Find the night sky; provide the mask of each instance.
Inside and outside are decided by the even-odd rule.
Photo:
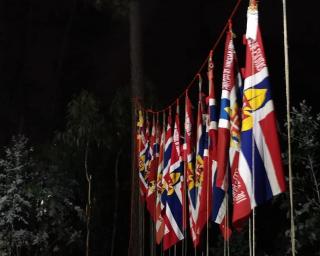
[[[6,141],[13,133],[24,132],[37,141],[48,140],[53,130],[63,127],[65,107],[71,96],[82,88],[86,88],[99,96],[101,102],[109,102],[116,89],[129,84],[129,51],[128,22],[126,18],[114,15],[114,11],[110,9],[99,10],[90,1],[72,0],[48,0],[44,1],[0,0],[0,77],[1,91],[0,96],[1,142]],[[143,40],[143,58],[146,84],[152,87],[158,98],[155,107],[161,108],[171,101],[183,90],[193,77],[220,33],[236,1],[171,1],[150,0],[142,2]],[[316,96],[319,92],[315,61],[319,47],[319,27],[315,21],[315,8],[302,9],[299,1],[288,1],[288,12],[290,71],[292,100],[294,104],[304,98],[318,110]],[[282,7],[281,0],[260,1],[260,24],[263,36],[276,108],[281,117],[285,112],[283,39],[282,24]],[[242,35],[245,31],[247,1],[243,1],[233,21],[234,30],[237,35],[236,42],[240,63],[244,64],[244,48],[242,44]],[[214,58],[216,69],[216,90],[219,95],[224,39],[216,49]]]

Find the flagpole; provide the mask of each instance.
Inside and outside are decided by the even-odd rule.
[[[255,198],[255,185],[254,187],[255,181],[255,155],[254,134],[254,112],[252,112],[252,126],[251,147],[251,156],[252,162],[251,166],[252,172],[252,180],[251,184],[252,188],[252,196],[254,200]],[[250,225],[249,224],[250,238],[250,255],[255,256],[255,207],[253,207],[252,212],[252,223],[250,219],[249,221]],[[249,6],[248,10],[255,8],[256,8],[256,1],[254,0],[250,0]],[[253,56],[251,53],[251,71],[253,74],[254,70],[254,63]],[[255,84],[253,80],[254,76],[252,75],[251,83],[250,85],[250,89]],[[254,94],[255,90],[251,90],[251,98],[254,98]],[[251,40],[248,40],[247,43],[250,44],[252,43]],[[252,49],[252,46],[248,48]]]
[[[226,232],[225,237],[229,237],[227,239],[227,256],[231,255],[230,254],[230,249],[229,236],[227,236],[227,233],[229,229],[229,197],[228,192],[227,190],[226,197],[226,223],[225,228]],[[229,182],[227,182],[227,189],[229,186]]]
[[[255,112],[252,112],[252,161],[252,185],[253,197],[255,201],[255,151],[254,136],[254,132],[255,116]],[[252,210],[252,256],[255,256],[255,205]],[[257,9],[257,7],[256,0],[250,0],[250,4],[248,8]],[[253,54],[251,54],[251,59],[252,57],[251,64],[251,70],[253,74],[254,72],[254,63]],[[251,84],[250,89],[255,84],[254,80],[255,76],[253,75],[251,80]],[[255,96],[255,90],[251,90],[252,98],[256,97]],[[251,40],[248,40],[248,43],[251,44]],[[252,49],[252,47],[249,48]]]
[[[185,240],[187,239],[186,216],[187,216],[186,209],[187,208],[186,205],[187,192],[186,181],[186,165],[187,157],[185,157],[185,151],[183,151],[184,157],[184,169],[183,174],[184,172],[183,182],[184,180],[183,187],[183,222],[184,234],[184,238],[182,242],[182,256],[185,256]],[[186,137],[186,131],[184,131],[184,140]],[[186,108],[185,111],[187,111]]]
[[[184,181],[183,188],[184,186],[184,191],[183,196],[184,194],[183,201],[184,199],[183,209],[184,231],[184,237],[182,245],[182,256],[186,256],[186,248],[185,248],[187,241],[187,206],[186,208],[187,202],[187,184],[186,186],[187,180],[186,170],[187,166],[186,164],[187,160],[187,157],[185,157],[184,162]],[[185,137],[186,139],[186,135],[185,133]]]
[[[289,74],[289,65],[288,48],[288,44],[287,21],[287,17],[286,0],[282,0],[283,6],[283,20],[284,36],[283,41],[284,39],[284,46],[285,68],[285,72],[286,94],[286,98],[287,104],[286,108],[287,114],[287,126],[288,148],[288,159],[289,179],[289,183],[290,205],[290,213],[291,233],[291,248],[292,256],[295,256],[296,251],[295,244],[295,231],[294,214],[293,193],[292,170],[291,147],[291,131],[290,104],[290,97]]]

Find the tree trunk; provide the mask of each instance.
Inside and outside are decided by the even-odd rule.
[[[119,191],[119,178],[118,180],[119,164],[120,158],[122,151],[122,149],[120,149],[117,154],[115,166],[115,174],[114,178],[115,190],[114,209],[113,220],[113,231],[112,235],[111,254],[109,255],[114,256],[115,245],[117,229],[118,210]]]
[[[91,214],[92,207],[91,200],[91,187],[92,175],[89,175],[88,168],[88,156],[89,144],[87,143],[85,150],[85,169],[86,179],[88,184],[88,188],[86,210],[86,233],[86,256],[89,256],[90,254],[90,232]]]
[[[128,255],[133,256],[140,256],[142,251],[140,244],[142,240],[141,220],[139,217],[139,204],[140,200],[139,195],[139,180],[138,171],[136,167],[136,154],[135,156],[136,148],[136,100],[142,98],[143,94],[143,81],[142,56],[141,31],[140,14],[140,4],[139,0],[131,0],[129,3],[130,38],[130,51],[131,73],[131,84],[132,106],[132,148],[131,146],[132,154],[132,162],[131,185],[131,216],[130,237],[129,242]]]

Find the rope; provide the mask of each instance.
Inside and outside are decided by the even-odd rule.
[[[287,117],[287,126],[288,148],[288,159],[289,179],[289,183],[290,205],[290,212],[291,234],[291,246],[292,256],[295,256],[296,249],[295,248],[295,229],[294,216],[293,193],[292,170],[291,147],[291,131],[290,104],[290,97],[289,74],[289,67],[288,48],[288,44],[287,23],[287,19],[286,0],[282,0],[283,6],[283,15],[284,37],[284,42],[285,72],[286,94],[286,99],[287,105],[286,103]]]
[[[210,54],[208,54],[205,60],[204,60],[196,74],[191,81],[186,87],[184,91],[174,100],[168,105],[164,108],[156,111],[157,110],[143,108],[141,105],[141,108],[145,111],[151,113],[158,113],[167,111],[167,110],[175,105],[177,100],[178,99],[182,98],[189,89],[194,85],[196,80],[197,80],[198,76],[203,70],[206,65],[208,60],[210,56]],[[236,13],[239,7],[242,0],[237,0],[237,2],[230,15],[218,38],[213,45],[210,50],[214,52],[221,41],[225,33],[229,26],[229,22],[233,17]],[[136,98],[135,98],[134,100],[140,100]]]

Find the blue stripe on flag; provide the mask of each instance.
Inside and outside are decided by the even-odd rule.
[[[257,205],[261,204],[273,197],[271,188],[266,172],[263,161],[261,157],[257,147],[254,142],[254,152],[255,156],[254,163],[254,181],[255,185],[254,188],[255,198]],[[241,133],[241,149],[252,174],[252,167],[253,163],[252,158],[252,129]]]

